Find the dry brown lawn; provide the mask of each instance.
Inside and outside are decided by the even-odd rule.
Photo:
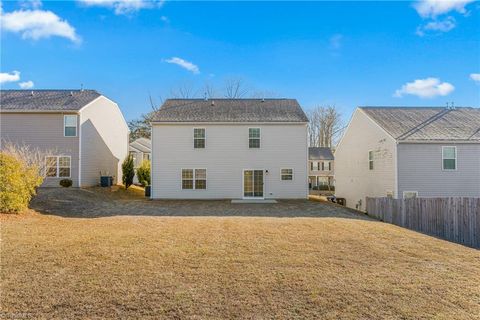
[[[19,216],[3,216],[1,222],[1,298],[0,318],[42,319],[107,318],[136,319],[140,318],[209,319],[245,318],[252,319],[292,318],[359,319],[409,318],[436,319],[478,319],[480,314],[480,251],[379,222],[340,218],[188,217],[167,217],[127,216],[96,218],[66,218],[31,213]]]

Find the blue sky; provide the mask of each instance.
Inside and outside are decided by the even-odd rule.
[[[92,0],[38,1],[2,1],[2,17],[0,81],[3,89],[33,88],[37,89],[60,88],[93,88],[118,102],[128,121],[150,110],[148,96],[167,98],[172,89],[185,84],[195,87],[202,97],[205,82],[220,87],[228,78],[242,78],[252,91],[265,91],[278,97],[295,97],[306,110],[317,105],[336,104],[347,120],[355,107],[361,105],[443,105],[454,100],[456,105],[480,107],[480,3],[468,0],[450,2],[431,0],[415,2],[180,2]]]

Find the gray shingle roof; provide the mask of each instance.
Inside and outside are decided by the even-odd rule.
[[[470,141],[480,141],[480,108],[458,107],[460,108],[450,109],[439,107],[360,107],[364,112],[385,130],[396,139],[402,141],[438,141],[447,140]]]
[[[208,100],[202,99],[168,99],[156,113],[153,118],[153,122],[307,122],[308,119],[296,99],[212,99]]]
[[[94,90],[0,90],[0,107],[2,111],[71,111],[77,111],[101,95],[101,94]]]
[[[334,160],[334,156],[331,150],[331,148],[327,147],[309,147],[308,150],[308,156],[309,160]]]

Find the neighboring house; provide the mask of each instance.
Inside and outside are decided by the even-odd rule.
[[[480,109],[476,108],[401,107],[361,107],[356,110],[335,152],[335,163],[336,169],[335,180],[337,196],[346,198],[347,206],[364,210],[366,197],[382,197],[389,196],[397,198],[408,197],[447,197],[451,196],[480,197]]]
[[[308,147],[308,180],[310,189],[324,188],[329,189],[334,185],[334,156],[330,147]]]
[[[24,144],[50,153],[45,160],[47,165],[45,182],[41,186],[58,187],[61,179],[68,178],[72,180],[75,187],[93,186],[99,184],[101,174],[113,176],[115,183],[121,176],[121,165],[128,152],[128,127],[118,105],[96,91],[89,90],[0,90],[0,113],[1,123],[0,130],[2,143],[8,142],[20,145]]]
[[[129,144],[129,152],[133,157],[135,165],[135,168],[137,168],[141,165],[144,160],[150,160],[151,152],[151,140],[146,138],[139,138]]]
[[[155,114],[152,121],[152,198],[194,199],[289,198],[300,198],[304,199],[308,197],[307,173],[307,117],[295,99],[168,99]]]

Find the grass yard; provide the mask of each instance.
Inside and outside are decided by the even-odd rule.
[[[253,318],[257,319],[274,318],[378,319],[393,318],[478,319],[480,315],[480,252],[475,250],[379,222],[344,218],[206,217],[171,217],[123,216],[96,218],[66,218],[32,212],[21,216],[1,216],[1,301],[0,318],[70,319],[77,318],[163,318],[194,319]]]

